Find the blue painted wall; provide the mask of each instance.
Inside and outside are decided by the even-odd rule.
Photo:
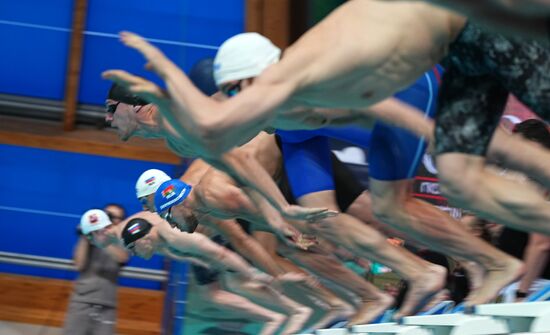
[[[71,24],[72,0],[53,0],[49,1],[29,0],[19,0],[17,1],[0,1],[0,42],[3,46],[0,64],[0,92],[5,93],[55,99],[62,99],[65,79],[63,74],[66,68],[69,37],[67,30]],[[38,28],[43,26],[53,27],[57,30]],[[27,24],[25,26],[13,24]],[[37,27],[27,25],[37,25]]]
[[[215,55],[215,48],[230,36],[242,32],[244,27],[244,0],[238,0],[161,0],[157,1],[143,0],[89,0],[79,98],[82,103],[103,104],[109,84],[100,78],[100,72],[112,68],[121,68],[152,78],[143,68],[143,59],[135,52],[124,47],[119,43],[115,34],[122,30],[134,31],[146,37],[162,40],[156,44],[173,60],[186,71],[198,60]],[[19,0],[15,1],[0,1],[0,43],[5,46],[0,57],[0,93],[47,98],[58,100],[63,98],[73,0]]]
[[[140,174],[147,169],[156,168],[166,171],[169,175],[173,175],[175,169],[172,165],[141,161],[114,158],[6,145],[0,145],[0,174],[2,181],[0,188],[0,251],[21,253],[70,259],[77,237],[75,230],[81,214],[90,208],[101,207],[110,202],[122,203],[129,215],[141,210],[139,202],[135,198],[135,182]],[[0,264],[0,272],[6,272],[69,279],[73,278],[75,273],[70,271],[48,270],[38,268]],[[128,265],[157,269],[163,269],[163,260],[160,256],[147,261],[133,257]],[[123,279],[122,284],[141,287],[158,288],[158,284],[142,281]]]

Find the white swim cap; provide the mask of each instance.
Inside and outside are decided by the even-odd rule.
[[[90,233],[104,228],[112,224],[107,214],[103,210],[97,209],[89,210],[82,215],[80,223],[80,227],[82,231],[82,233],[86,235]]]
[[[277,47],[267,38],[257,33],[243,33],[234,36],[225,41],[220,47],[214,60],[214,77],[217,86],[235,80],[240,80],[257,76],[263,72],[268,66],[278,61],[282,51]]]
[[[136,183],[136,197],[139,198],[155,193],[160,186],[164,182],[172,179],[164,172],[160,170],[156,169],[149,169],[141,174]]]

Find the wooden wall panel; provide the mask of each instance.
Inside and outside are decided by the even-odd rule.
[[[64,130],[71,131],[75,129],[76,112],[77,110],[79,85],[80,81],[81,65],[84,37],[83,32],[85,28],[88,4],[88,0],[76,0],[74,3],[71,39],[68,58],[69,59],[66,76],[65,101],[64,124]]]
[[[281,0],[273,1],[265,0],[263,18],[263,34],[272,40],[273,43],[281,48],[286,48],[290,42],[290,0]]]
[[[246,0],[246,9],[245,30],[248,32],[257,32],[261,33],[263,29],[262,27],[263,21],[263,8],[264,0]]]
[[[291,29],[290,20],[290,10],[291,0],[278,0],[274,1],[270,0],[247,0],[246,5],[246,22],[245,27],[246,31],[252,31],[257,32],[267,37],[273,41],[273,43],[282,48],[289,46]]]
[[[0,274],[0,320],[45,325],[55,327],[62,327],[64,320],[69,298],[72,291],[73,282],[62,280],[5,274]],[[159,335],[161,330],[164,292],[160,291],[130,288],[119,288],[119,304],[117,324],[117,334],[138,335]]]
[[[148,140],[140,138],[133,138],[127,142],[122,142],[114,131],[102,130],[89,127],[83,127],[71,132],[64,132],[56,122],[43,121],[4,116],[0,116],[0,143],[63,151],[129,159],[133,159],[172,164],[180,164],[180,158],[171,152],[166,146],[163,140]]]

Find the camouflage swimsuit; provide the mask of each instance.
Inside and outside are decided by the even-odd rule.
[[[436,114],[435,144],[436,154],[456,152],[478,155],[485,155],[489,142],[503,112],[509,93],[513,94],[524,104],[548,122],[550,118],[550,52],[536,42],[505,37],[485,30],[471,23],[467,23],[460,35],[450,46],[449,54],[443,63],[447,70],[444,76],[439,98],[438,110]]]

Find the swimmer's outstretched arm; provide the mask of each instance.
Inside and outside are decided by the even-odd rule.
[[[424,115],[421,111],[414,107],[398,100],[394,98],[388,98],[370,107],[366,110],[362,111],[362,116],[365,117],[373,116],[377,119],[401,128],[407,129],[419,137],[423,137],[430,141],[433,140],[434,132],[434,122]]]
[[[240,274],[243,278],[250,279],[255,278],[255,270],[240,256],[226,248],[221,246],[214,242],[204,235],[200,233],[194,233],[190,234],[172,229],[167,223],[158,231],[161,236],[171,248],[193,256],[194,255],[202,260],[212,264],[217,268],[225,269]]]
[[[238,182],[242,185],[247,186],[256,191],[260,194],[286,218],[297,220],[306,220],[313,221],[337,214],[324,208],[306,208],[298,206],[293,206],[289,204],[272,178],[262,165],[256,159],[253,153],[244,148],[236,148],[225,154],[221,158],[218,164],[218,160],[210,160],[216,168],[226,172]]]
[[[283,221],[276,209],[267,204],[276,214],[271,213],[267,217],[263,216],[259,207],[247,194],[243,189],[236,186],[231,178],[220,171],[213,169],[205,176],[205,181],[201,186],[201,199],[204,205],[215,210],[237,218],[241,218],[249,220],[261,227],[265,227],[266,222],[274,233],[278,233],[282,235],[284,231]],[[279,220],[268,220],[274,216],[278,216]]]
[[[277,276],[283,274],[282,270],[269,255],[269,254],[256,239],[246,233],[238,223],[234,220],[220,220],[206,214],[200,221],[206,220],[209,221],[209,226],[215,226],[217,231],[221,233],[231,244],[234,249],[242,256],[249,260],[257,267],[263,271],[273,276]]]
[[[167,92],[164,91],[154,83],[121,70],[110,70],[103,73],[103,77],[121,84],[137,95],[157,105],[161,113],[180,135],[190,144],[209,155],[214,157],[236,146],[246,142],[271,124],[275,116],[274,110],[284,103],[294,91],[295,86],[292,81],[276,79],[269,74],[270,70],[256,79],[255,84],[235,97],[223,102],[216,101],[206,96],[199,91],[179,68],[173,63],[158,49],[136,34],[123,32],[120,39],[128,46],[134,48],[143,54],[148,62],[147,67],[159,75],[166,82]],[[238,132],[234,127],[239,125]]]
[[[184,182],[188,182],[193,185],[197,185],[205,174],[207,173],[211,166],[203,160],[199,158],[193,160],[184,173],[179,179]]]
[[[190,262],[196,265],[202,266],[207,268],[211,268],[211,266],[207,263],[197,258],[189,256],[184,256],[178,255],[174,253],[168,249],[163,249],[161,253],[162,253],[162,255],[166,256],[174,260],[182,261],[186,262]]]
[[[429,140],[433,139],[434,124],[433,121],[425,117],[421,111],[414,107],[404,103],[394,98],[388,98],[366,109],[349,109],[345,110],[339,109],[324,109],[318,108],[310,109],[309,117],[303,117],[304,111],[300,110],[285,112],[285,116],[292,119],[296,116],[303,122],[305,128],[317,128],[324,127],[328,125],[337,126],[348,126],[352,124],[363,127],[368,129],[372,128],[375,121],[379,120],[392,125],[406,129],[418,136],[423,137]]]
[[[250,221],[265,229],[267,224],[271,231],[277,234],[286,241],[290,237],[294,239],[299,238],[298,231],[288,224],[281,216],[280,212],[276,209],[264,198],[256,192],[246,188],[241,188],[235,185],[235,181],[221,171],[213,169],[203,177],[204,179],[200,186],[201,201],[205,206],[238,218],[242,218]],[[296,214],[308,209],[292,205],[288,205],[287,212],[291,212],[295,218],[301,215]],[[310,217],[314,221],[319,217]],[[332,211],[326,214],[335,215]]]

